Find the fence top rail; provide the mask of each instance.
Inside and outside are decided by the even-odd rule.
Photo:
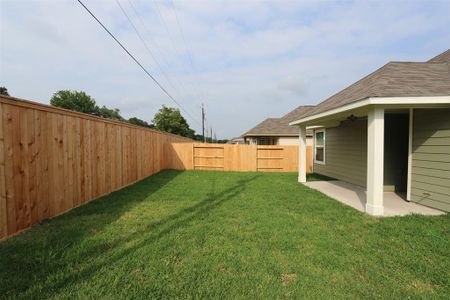
[[[257,149],[260,150],[284,150],[284,147],[274,146],[275,147],[262,146],[258,146]]]
[[[159,134],[172,136],[192,142],[193,140],[182,136],[149,128],[143,127],[120,121],[108,119],[84,113],[74,111],[62,108],[52,106],[32,101],[14,97],[0,95],[0,103],[27,108],[48,112],[66,115],[80,118],[85,119],[107,123],[117,125],[138,129],[144,130]]]
[[[290,148],[298,148],[298,145],[282,145],[284,146],[276,145],[258,145],[238,144],[227,144],[207,143],[198,143],[194,142],[193,145],[194,148],[219,148],[221,149],[227,147],[251,147],[255,148],[259,150],[282,150]]]
[[[194,143],[194,148],[219,148],[221,149],[225,147],[225,144],[204,144]]]

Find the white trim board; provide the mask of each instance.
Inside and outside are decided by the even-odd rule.
[[[450,96],[433,96],[431,97],[425,96],[423,97],[370,97],[342,106],[320,113],[313,115],[292,122],[288,125],[296,125],[310,121],[320,118],[330,116],[339,113],[359,108],[370,105],[423,105],[450,104]]]

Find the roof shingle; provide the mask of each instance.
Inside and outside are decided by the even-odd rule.
[[[242,135],[245,136],[298,136],[298,127],[289,126],[289,123],[300,118],[313,108],[315,106],[300,106],[280,118],[269,118],[260,123],[249,131]]]
[[[427,62],[390,62],[379,69],[322,102],[301,117],[311,116],[323,112],[370,97],[394,97],[437,96],[445,96],[450,95],[450,49],[445,52],[433,58]]]

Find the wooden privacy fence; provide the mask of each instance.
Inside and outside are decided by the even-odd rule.
[[[190,139],[124,123],[104,119],[23,100],[0,96],[0,239],[25,229],[45,219],[62,213],[98,197],[123,187],[166,168],[164,150],[164,144],[175,142],[191,142]]]
[[[294,172],[298,171],[298,146],[267,146],[245,145],[211,144],[183,143],[173,143],[165,145],[166,167],[181,170],[212,170],[235,171],[251,171],[274,172]],[[311,146],[307,146],[307,171],[310,172],[312,168],[312,151]]]
[[[298,146],[268,146],[205,144],[192,143],[190,139],[141,127],[70,111],[15,98],[0,96],[0,239],[10,236],[43,220],[60,214],[96,198],[126,186],[163,169],[245,171],[259,171],[294,172],[298,170]],[[307,170],[311,170],[312,155],[310,146],[307,152]]]

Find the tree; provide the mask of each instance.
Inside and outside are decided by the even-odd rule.
[[[103,106],[100,108],[97,107],[97,111],[96,115],[100,116],[101,117],[116,120],[122,121],[126,120],[120,115],[120,110],[116,108],[114,109],[110,109],[105,106]]]
[[[0,95],[9,96],[10,96],[8,92],[7,88],[2,86],[1,88],[0,86]]]
[[[161,109],[156,113],[152,122],[155,124],[155,128],[163,131],[183,136],[190,138],[193,138],[196,132],[190,128],[185,118],[181,114],[179,109],[175,108],[167,107],[164,104]]]
[[[98,111],[99,109],[96,104],[95,100],[84,92],[80,91],[60,90],[53,94],[52,99],[51,97],[50,104],[53,106],[59,107],[85,113],[91,114],[98,115]]]
[[[128,120],[129,123],[135,125],[150,128],[154,128],[154,125],[152,124],[147,123],[147,122],[136,117],[133,117]]]
[[[195,140],[195,141],[199,141],[203,142],[203,136],[199,134],[196,134],[191,138]]]
[[[85,93],[86,92],[80,91],[61,90],[54,93],[50,101],[51,105],[79,112],[90,114],[101,117],[115,120],[124,121],[126,120],[120,115],[120,110],[116,108],[112,109],[105,106],[99,107],[96,105],[96,101],[90,96]]]

